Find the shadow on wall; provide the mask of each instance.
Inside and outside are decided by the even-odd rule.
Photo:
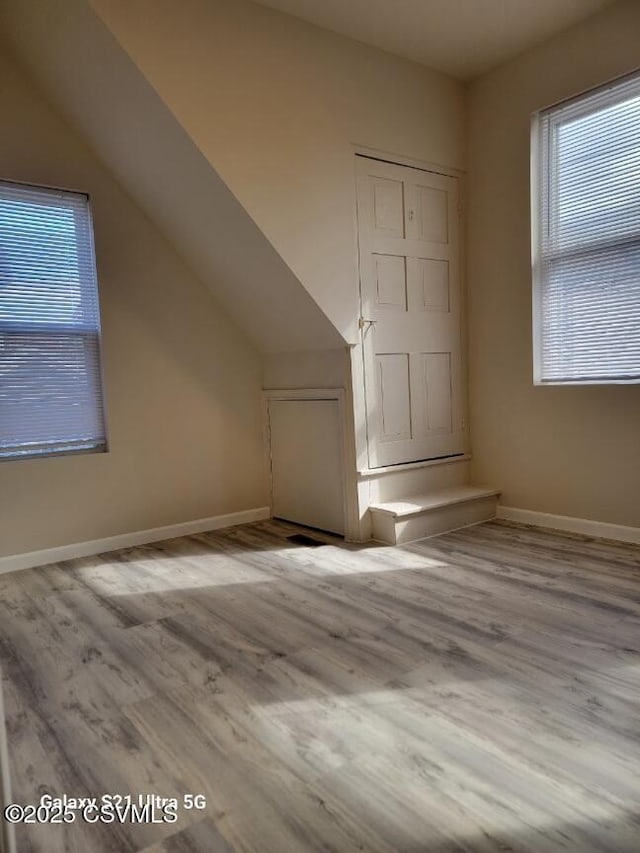
[[[343,346],[345,341],[177,121],[174,116],[87,3],[82,0],[66,0],[64,16],[45,0],[26,3],[5,3],[0,18],[12,44],[60,111],[74,123],[110,170],[225,307],[259,350],[271,352],[328,349]]]
[[[110,438],[161,430],[170,420],[188,417],[182,406],[186,400],[201,407],[203,417],[217,407],[221,418],[239,435],[246,433],[251,444],[259,431],[260,362],[256,353],[219,305],[214,295],[190,271],[177,253],[63,121],[39,97],[20,72],[5,56],[0,60],[4,84],[0,98],[3,109],[15,117],[2,136],[3,176],[31,183],[63,183],[90,193],[94,221],[103,339],[102,343],[108,423]],[[164,399],[159,383],[166,382]],[[48,140],[44,151],[40,139]]]

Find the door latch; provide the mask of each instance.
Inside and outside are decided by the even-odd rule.
[[[364,318],[360,316],[358,325],[360,329],[367,329],[373,326],[377,323],[377,320]]]

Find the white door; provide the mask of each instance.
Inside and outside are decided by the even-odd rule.
[[[458,185],[456,178],[357,156],[357,189],[363,345],[369,462],[371,468],[463,454],[465,450],[465,427],[461,337],[461,308]]]
[[[307,399],[285,400],[271,399],[268,405],[273,516],[331,532],[343,534],[345,523],[341,425],[339,403],[332,399]]]

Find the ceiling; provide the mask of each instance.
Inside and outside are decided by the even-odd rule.
[[[463,80],[470,80],[615,2],[615,0],[256,0],[261,4],[284,12],[322,27],[431,67]]]

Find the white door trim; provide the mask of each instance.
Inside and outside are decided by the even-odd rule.
[[[470,441],[470,410],[468,400],[468,334],[466,253],[464,249],[467,241],[466,224],[467,184],[467,173],[463,170],[399,153],[376,148],[352,141],[353,179],[352,230],[354,250],[354,273],[358,284],[359,308],[361,313],[359,226],[357,211],[357,157],[367,157],[384,161],[394,165],[406,166],[458,178],[459,186],[459,235],[461,251],[460,263],[462,379],[467,417],[467,442],[465,458],[471,458],[472,451]],[[359,331],[357,342],[349,345],[353,409],[356,464],[358,472],[375,472],[380,469],[371,469],[369,465],[367,425],[362,336]],[[437,464],[448,460],[429,460]],[[417,463],[408,463],[407,467],[414,467]],[[462,457],[456,457],[457,462]]]
[[[361,156],[379,160],[395,165],[405,166],[446,176],[460,178],[464,177],[466,173],[462,170],[429,161],[425,161],[414,157],[398,154],[380,149],[376,149],[362,144],[352,143],[351,147],[355,156]]]

